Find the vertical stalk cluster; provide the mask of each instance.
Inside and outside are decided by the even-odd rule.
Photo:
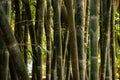
[[[91,60],[90,58],[91,62],[90,60],[91,64],[90,68],[91,72],[90,71],[91,75],[90,80],[98,80],[98,30],[99,24],[98,19],[99,21],[99,14],[98,16],[99,12],[99,0],[91,0],[90,3],[90,23],[89,21],[90,25],[90,48]]]
[[[109,36],[110,32],[110,22],[111,8],[111,0],[102,0],[101,3],[101,18],[102,22],[101,20],[100,33],[100,46],[101,60],[101,70],[100,68],[101,72],[101,76],[100,74],[101,78],[100,76],[101,80],[105,80],[106,76],[106,69],[107,57],[109,53],[109,49],[110,45],[109,47],[110,43],[109,45],[110,39],[110,34]]]
[[[117,48],[115,41],[117,41],[115,37],[115,25],[119,23],[115,23],[115,10],[116,12],[115,6],[119,8],[119,0],[13,0],[12,7],[11,9],[10,4],[11,0],[0,0],[0,80],[8,80],[6,79],[13,80],[52,80],[108,80],[112,79],[113,80],[117,79],[116,76],[116,54],[115,56],[116,51],[115,48]],[[28,71],[26,67],[29,67],[29,59],[32,63],[32,71]],[[11,22],[10,20],[10,11],[12,16]],[[31,73],[28,76],[28,72],[33,72]],[[11,23],[15,23],[12,26]],[[120,43],[119,41],[118,39],[118,43]],[[100,52],[99,50],[100,47]]]
[[[80,76],[80,80],[85,80],[85,76],[86,66],[86,57],[85,59],[86,55],[85,57],[84,46],[84,36],[85,22],[85,10],[84,10],[86,6],[83,4],[86,4],[84,0],[76,0],[75,11],[76,11],[75,14],[75,22],[76,30],[77,40],[78,52],[78,56],[79,68]]]

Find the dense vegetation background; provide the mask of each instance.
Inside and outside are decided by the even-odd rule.
[[[120,5],[120,0],[0,0],[0,80],[120,80]]]

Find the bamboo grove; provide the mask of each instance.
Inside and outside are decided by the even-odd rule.
[[[0,0],[0,80],[120,80],[120,5],[120,0]],[[29,73],[28,65],[29,61],[32,62],[31,66],[31,73]]]

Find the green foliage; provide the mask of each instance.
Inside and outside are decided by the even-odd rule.
[[[118,58],[116,60],[116,75],[117,79],[120,78],[120,49],[119,51]]]
[[[117,35],[120,35],[120,22],[119,24],[120,18],[120,14],[117,12],[116,11],[115,18],[115,31]]]
[[[120,77],[120,49],[117,45],[116,49],[117,53],[116,64],[116,76],[118,80]],[[117,36],[120,36],[120,22],[119,24],[120,20],[120,13],[118,12],[116,12],[115,17],[115,32]]]
[[[35,16],[36,8],[36,0],[30,0],[30,4],[31,12],[33,19],[35,20]],[[35,22],[35,21],[34,21],[34,22]]]

